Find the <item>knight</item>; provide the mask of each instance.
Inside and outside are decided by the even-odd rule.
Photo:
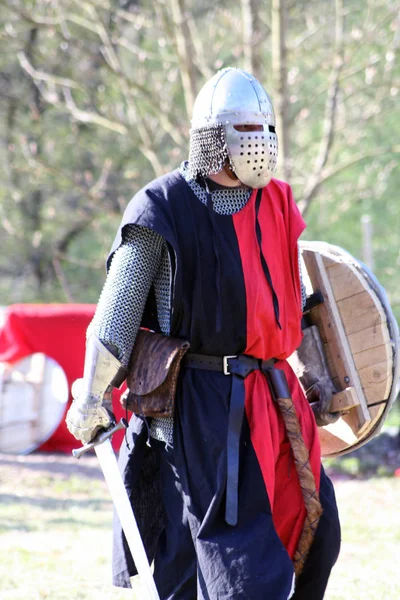
[[[274,178],[279,150],[272,101],[258,80],[239,68],[224,68],[203,86],[196,100],[192,118],[188,161],[138,191],[126,208],[107,261],[107,276],[88,334],[83,378],[74,390],[74,401],[67,415],[68,428],[76,438],[86,443],[112,422],[109,403],[113,386],[119,386],[129,372],[140,329],[157,333],[171,340],[186,340],[191,347],[182,360],[175,391],[173,413],[166,417],[149,417],[141,410],[131,415],[127,436],[120,450],[120,466],[150,561],[154,561],[154,578],[162,600],[238,600],[263,598],[305,600],[321,600],[340,547],[340,526],[333,487],[322,466],[320,446],[314,414],[300,384],[287,359],[302,342],[302,309],[306,299],[299,266],[298,238],[306,227],[287,183]],[[115,586],[129,587],[136,570],[117,519],[114,524],[113,579]],[[152,360],[140,367],[150,371],[157,362]]]

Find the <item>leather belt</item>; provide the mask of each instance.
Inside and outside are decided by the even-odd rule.
[[[277,360],[273,358],[266,361],[247,355],[236,355],[216,356],[188,353],[183,360],[183,365],[189,368],[218,371],[228,376],[232,376],[232,382],[228,422],[227,443],[227,473],[225,519],[227,523],[233,526],[237,524],[238,512],[239,453],[240,438],[244,414],[244,401],[245,397],[244,380],[249,374],[256,370],[260,370],[265,373],[272,369]]]
[[[278,360],[274,358],[265,361],[248,355],[236,355],[216,356],[191,353],[187,353],[183,359],[183,364],[188,367],[193,368],[216,371],[222,372],[226,375],[237,375],[244,378],[255,370],[261,370],[271,368]]]

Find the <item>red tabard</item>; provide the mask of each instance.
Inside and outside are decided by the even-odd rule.
[[[301,326],[301,298],[297,240],[306,226],[293,199],[290,187],[284,182],[273,180],[263,191],[258,218],[262,232],[262,250],[270,271],[274,289],[279,301],[281,330],[276,323],[271,290],[263,271],[257,239],[254,233],[256,218],[255,210],[256,190],[245,207],[233,217],[242,260],[246,292],[247,312],[247,354],[266,360],[273,357],[280,359],[276,366],[285,371],[306,444],[310,451],[310,462],[319,490],[320,470],[320,447],[316,424],[312,412],[298,381],[285,359],[300,345],[302,337]],[[270,501],[275,527],[289,554],[293,558],[306,514],[294,461],[282,418],[271,396],[265,377],[259,372],[254,372],[245,380],[246,400],[246,412],[250,427],[252,442],[257,455]]]

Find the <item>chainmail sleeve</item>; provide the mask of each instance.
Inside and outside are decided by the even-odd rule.
[[[114,254],[101,295],[99,299],[94,317],[89,327],[99,339],[119,359],[123,366],[127,366],[139,328],[149,292],[162,262],[163,251],[166,244],[163,238],[155,232],[147,228],[135,225],[129,225],[124,228],[122,243]]]

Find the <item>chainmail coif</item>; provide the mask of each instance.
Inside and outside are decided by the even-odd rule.
[[[225,129],[223,125],[218,124],[213,126],[197,129],[192,129],[190,132],[189,161],[186,170],[190,179],[195,180],[199,174],[205,178],[210,174],[215,174],[220,172],[228,159],[229,161],[228,151],[225,136]]]

